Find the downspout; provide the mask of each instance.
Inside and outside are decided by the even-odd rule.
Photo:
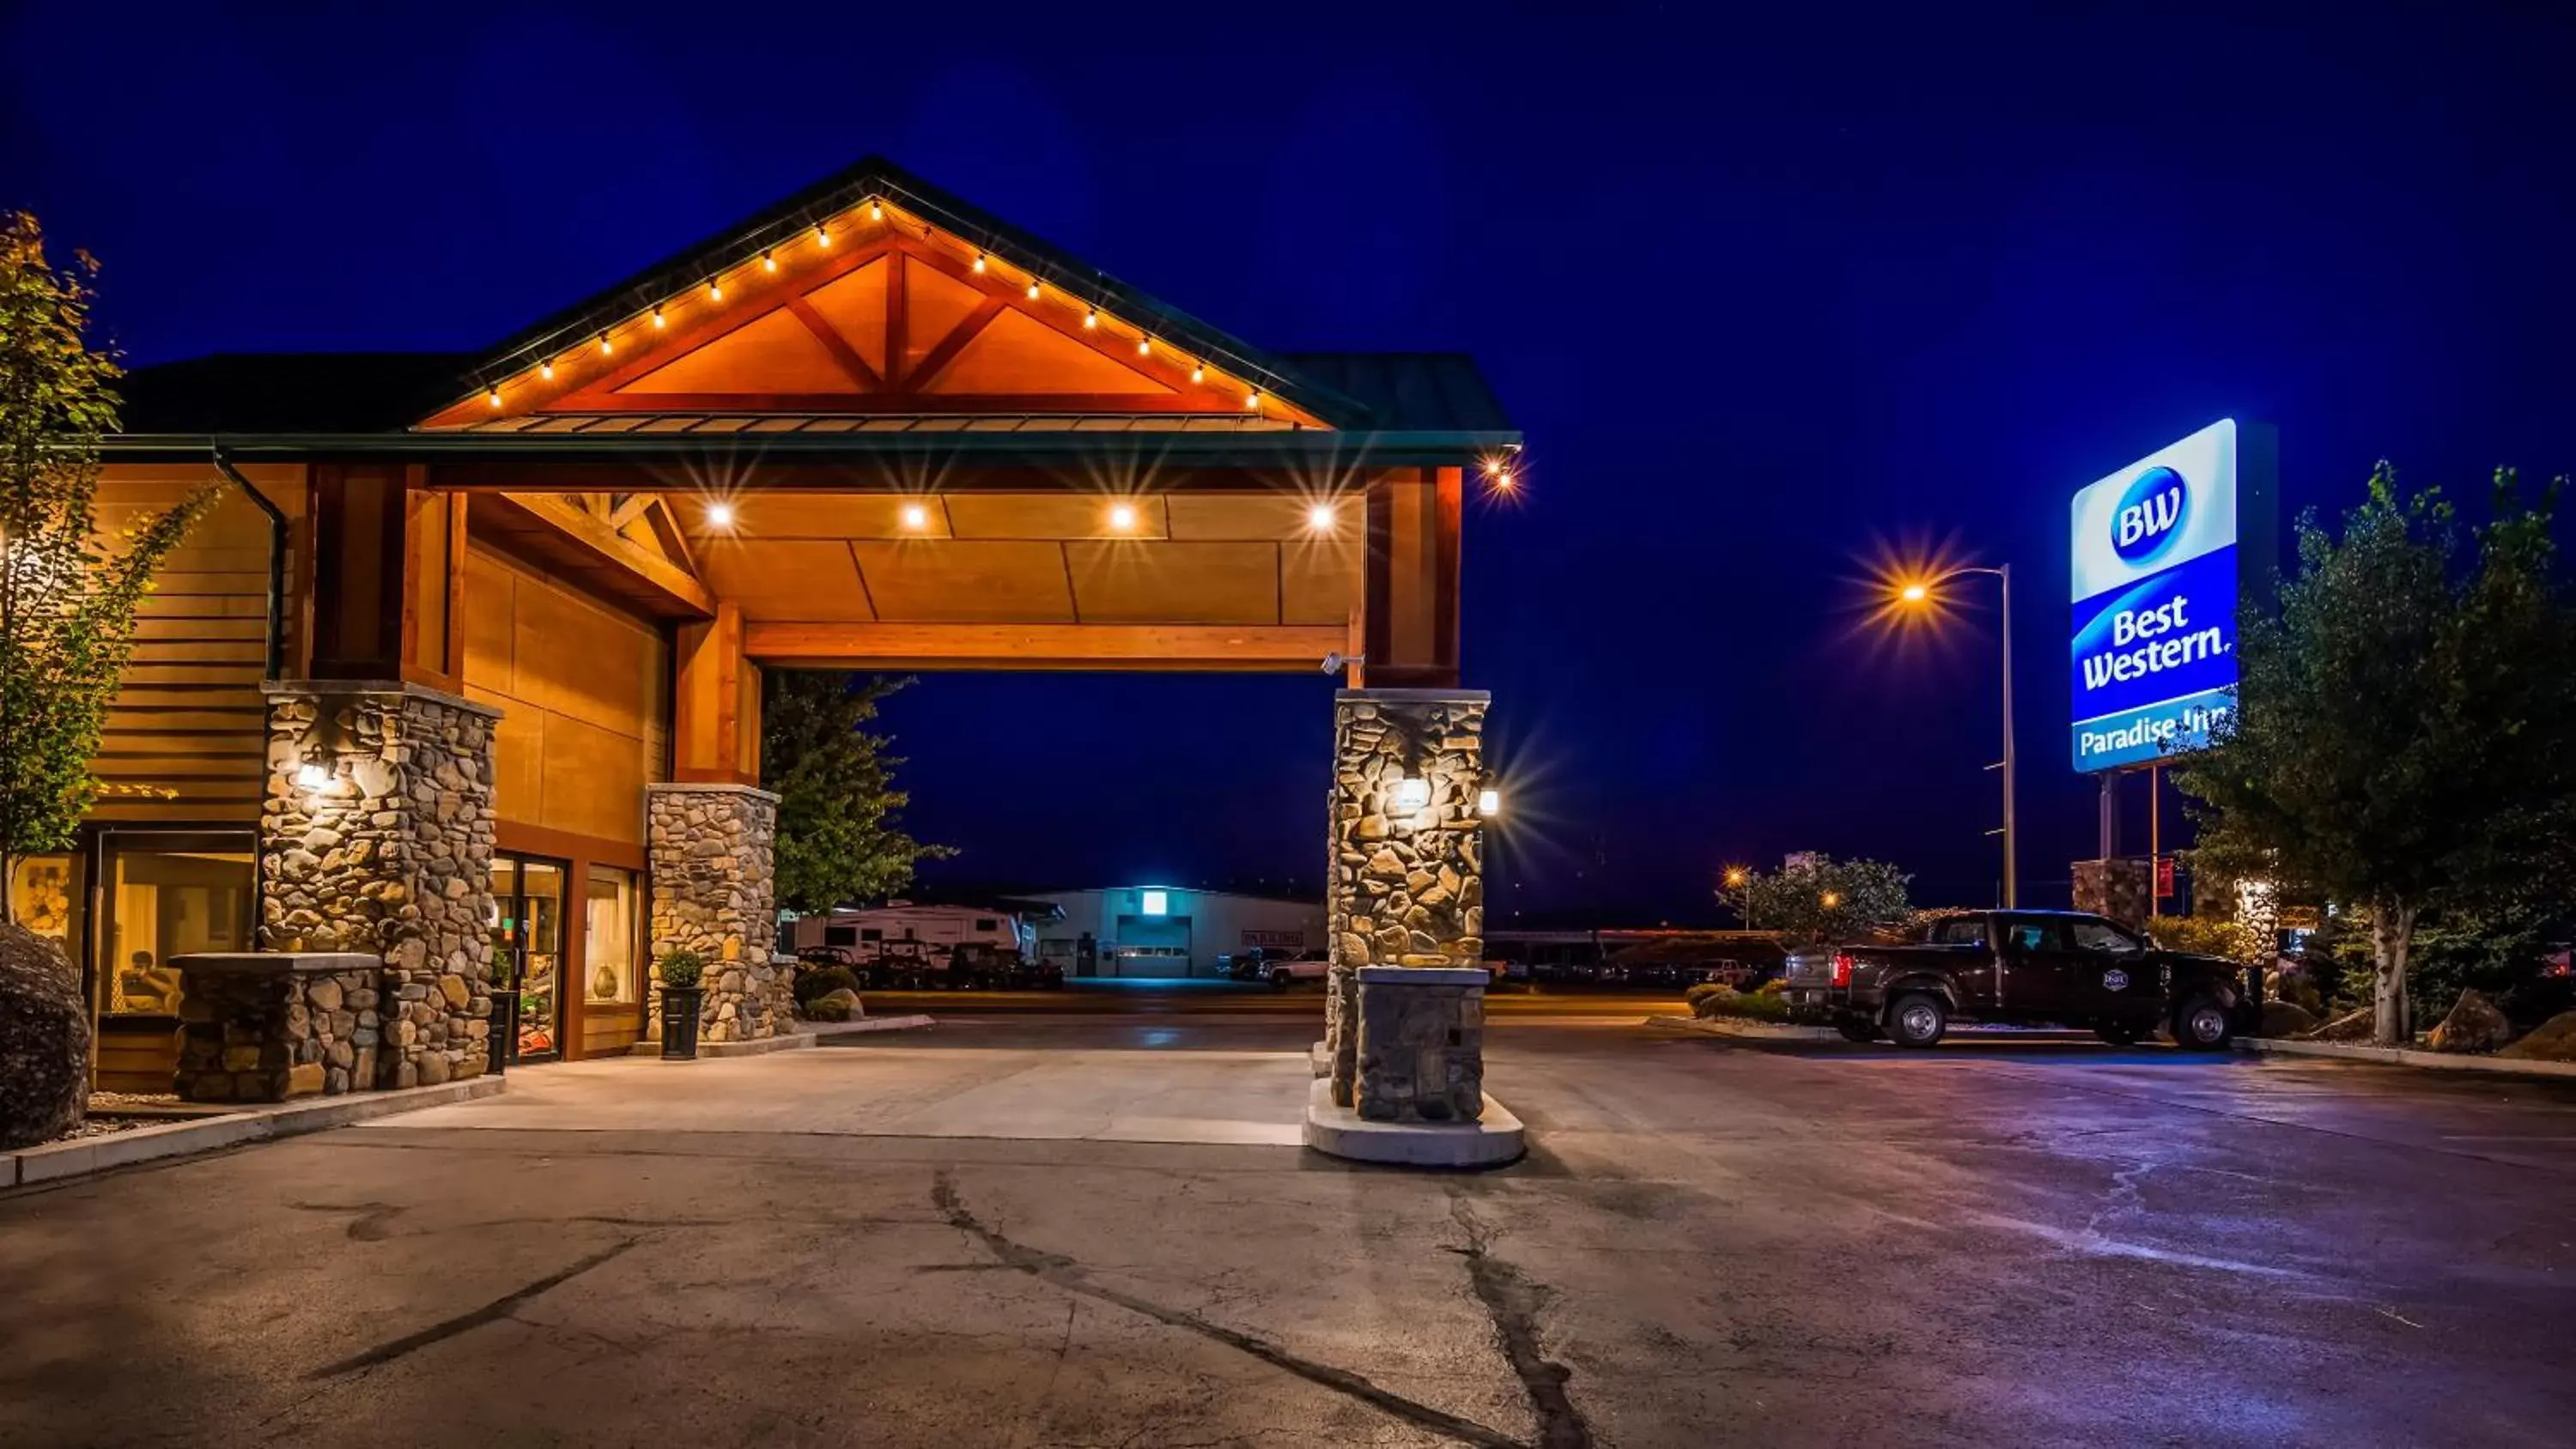
[[[237,486],[268,517],[271,535],[268,562],[266,660],[263,677],[272,683],[280,678],[285,665],[284,606],[286,558],[289,546],[289,522],[282,510],[259,490],[225,458],[219,445],[209,444],[212,464]]]

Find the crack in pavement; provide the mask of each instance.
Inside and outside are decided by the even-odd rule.
[[[580,1275],[602,1265],[636,1246],[642,1239],[624,1239],[557,1272],[538,1279],[477,1308],[313,1371],[306,1377],[313,1380],[328,1379],[388,1362],[418,1349],[511,1315],[518,1307]]]
[[[1108,1303],[1168,1326],[1189,1331],[1417,1426],[1484,1449],[1528,1449],[1517,1440],[1478,1423],[1386,1390],[1358,1373],[1306,1360],[1260,1338],[1095,1282],[1076,1261],[1020,1244],[978,1220],[959,1198],[951,1174],[943,1168],[934,1172],[931,1199],[950,1225],[981,1243],[1002,1265],[1040,1279],[1067,1292]]]
[[[1466,1259],[1474,1291],[1486,1308],[1507,1359],[1526,1392],[1539,1427],[1542,1449],[1589,1449],[1592,1439],[1588,1424],[1566,1391],[1572,1370],[1544,1357],[1535,1321],[1553,1293],[1489,1251],[1497,1232],[1476,1216],[1467,1198],[1455,1188],[1451,1190],[1452,1218],[1468,1236],[1467,1247],[1451,1250]]]

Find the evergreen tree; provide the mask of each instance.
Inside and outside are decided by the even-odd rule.
[[[902,760],[883,753],[891,741],[862,727],[877,716],[879,701],[914,682],[909,678],[868,677],[844,673],[783,671],[767,674],[764,685],[763,786],[782,796],[775,854],[776,899],[783,908],[814,913],[845,903],[887,896],[911,883],[917,861],[954,855],[949,847],[920,844],[900,826],[900,812],[910,797],[892,785],[892,771]]]

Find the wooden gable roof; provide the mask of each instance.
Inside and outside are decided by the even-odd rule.
[[[620,283],[493,349],[468,369],[481,386],[418,422],[421,430],[481,430],[534,418],[571,420],[648,414],[1220,416],[1283,428],[1353,429],[1377,424],[1371,409],[1290,365],[1184,315],[874,157],[727,232]]]

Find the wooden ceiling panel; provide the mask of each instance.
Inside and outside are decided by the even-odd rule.
[[[892,621],[990,621],[1073,622],[1076,618],[1060,545],[1046,542],[944,541],[928,542],[853,542],[847,546],[856,558],[880,618]]]
[[[1087,622],[1276,623],[1279,610],[1278,546],[1255,542],[1134,542],[1122,541],[1070,541],[1063,548],[1081,618]]]
[[[1365,497],[1357,490],[1332,500],[1295,494],[1172,494],[1166,499],[1171,537],[1177,540],[1305,540],[1319,536],[1309,513],[1313,504],[1325,502],[1334,510],[1334,527],[1324,536],[1349,538],[1359,535],[1365,528]]]
[[[746,617],[767,619],[868,620],[877,617],[847,544],[837,540],[783,540],[741,538],[699,540],[700,572],[720,596],[739,603]]]
[[[942,498],[956,536],[962,539],[1152,539],[1170,536],[1163,496],[1119,498],[1103,493],[1072,495],[978,493],[950,495]],[[1123,531],[1115,525],[1115,510],[1122,501],[1135,511],[1132,526]]]
[[[729,535],[710,532],[701,516],[690,519],[692,542],[702,551],[715,542],[737,537],[746,542],[789,539],[936,538],[949,534],[945,500],[932,496],[908,497],[900,494],[812,493],[779,490],[746,494],[735,501],[738,531]],[[917,529],[906,524],[905,511],[909,506],[922,509],[922,525]]]
[[[1281,622],[1291,624],[1343,624],[1360,605],[1365,544],[1357,529],[1331,540],[1300,540],[1280,546]]]

